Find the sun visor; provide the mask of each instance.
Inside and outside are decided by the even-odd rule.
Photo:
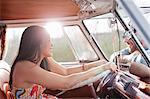
[[[84,19],[93,17],[99,15],[107,13],[113,10],[115,6],[115,4],[114,0],[73,0],[76,5],[80,8],[80,10],[78,14],[79,18]]]

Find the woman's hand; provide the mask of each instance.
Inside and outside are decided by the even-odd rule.
[[[105,68],[112,71],[116,71],[117,69],[117,65],[114,64],[116,63],[109,62],[105,64],[108,64],[104,67],[107,67]]]
[[[94,70],[95,68],[95,74],[97,75],[103,72],[104,71],[108,70],[115,71],[116,71],[117,67],[117,65],[115,65],[115,64],[111,62],[107,62],[107,63],[97,67],[93,68]]]

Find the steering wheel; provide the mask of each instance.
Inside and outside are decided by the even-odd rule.
[[[101,93],[102,93],[103,89],[107,87],[111,87],[115,78],[117,74],[118,73],[111,72],[110,73],[104,76],[96,89],[96,92]]]
[[[107,70],[95,76],[84,81],[77,84],[71,88],[66,90],[64,90],[56,95],[57,96],[58,96],[64,93],[69,90],[71,90],[77,88],[82,87],[86,85],[89,85],[90,86],[95,82],[101,79],[106,75],[107,75],[112,71],[109,70]]]
[[[71,88],[72,89],[73,89],[85,86],[86,85],[88,85],[97,81],[101,79],[106,75],[107,75],[112,71],[109,70],[107,70],[95,76],[84,81],[79,83]]]

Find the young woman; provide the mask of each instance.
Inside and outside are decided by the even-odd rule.
[[[22,35],[21,41],[18,54],[12,66],[11,71],[10,77],[10,81],[9,83],[13,94],[15,98],[19,99],[22,98],[37,98],[50,97],[52,96],[42,95],[43,91],[46,87],[50,89],[61,89],[59,90],[67,89],[72,87],[78,83],[83,81],[91,77],[95,76],[103,71],[110,69],[111,70],[116,70],[116,65],[109,63],[96,67],[94,67],[96,65],[101,63],[102,64],[104,62],[100,62],[87,64],[84,66],[89,68],[93,67],[92,69],[88,69],[87,71],[82,71],[85,69],[76,68],[73,69],[69,68],[68,70],[62,66],[57,63],[52,57],[52,46],[50,38],[48,34],[45,29],[39,26],[31,26],[27,28],[26,28]],[[48,67],[49,71],[45,70],[40,67],[40,65],[43,59],[47,58],[48,63]]]

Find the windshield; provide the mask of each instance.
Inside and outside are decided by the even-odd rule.
[[[102,15],[89,19],[83,21],[88,30],[95,39],[103,51],[105,55],[107,58],[108,60],[113,53],[114,52],[119,51],[121,49],[126,47],[126,45],[122,42],[123,40],[122,41],[122,36],[125,30],[124,29],[122,26],[112,13],[107,14],[103,15]]]
[[[97,60],[98,58],[95,52],[92,47],[88,41],[79,27],[80,26],[65,26],[64,28],[65,32],[67,35],[69,39],[71,44],[70,44],[74,50],[74,53],[76,53],[77,60],[78,59],[81,61],[90,61]]]

